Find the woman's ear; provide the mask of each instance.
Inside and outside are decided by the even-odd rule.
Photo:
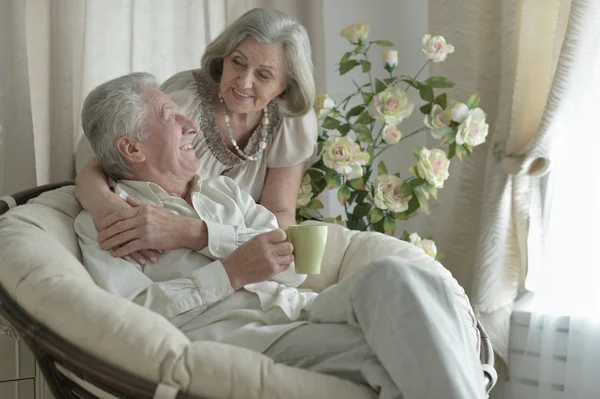
[[[116,142],[117,149],[125,161],[131,164],[141,163],[145,161],[145,156],[143,152],[139,142],[128,137],[119,137]]]

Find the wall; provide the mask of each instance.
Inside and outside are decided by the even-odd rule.
[[[340,29],[354,22],[365,22],[371,25],[370,39],[387,39],[396,44],[393,48],[399,51],[399,64],[397,70],[404,74],[415,75],[426,60],[421,51],[423,35],[428,31],[428,8],[427,1],[417,0],[388,0],[366,1],[326,0],[323,7],[325,23],[324,28],[325,62],[325,87],[318,87],[319,91],[327,92],[334,100],[340,100],[354,91],[353,77],[360,78],[364,76],[361,72],[351,73],[341,76],[336,72],[338,60],[349,47],[347,40],[339,36]],[[415,159],[412,154],[412,147],[425,145],[425,132],[408,139],[400,145],[389,149],[382,158],[390,172],[400,172],[403,177],[409,176],[408,168],[414,164]],[[399,128],[404,134],[422,126],[422,115],[416,108],[410,119],[403,121]],[[413,219],[400,223],[398,230],[399,234],[403,230],[423,232],[423,216],[421,215]],[[375,49],[372,53],[373,73],[385,77],[388,73],[383,69],[379,50]],[[323,199],[327,209],[340,209],[335,193],[331,193]],[[412,101],[418,101],[418,94],[413,90],[408,92]],[[419,77],[425,78],[429,75],[426,68]]]

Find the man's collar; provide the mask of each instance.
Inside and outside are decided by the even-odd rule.
[[[161,187],[156,184],[157,183],[123,179],[118,182],[117,188],[120,184],[123,191],[128,192],[128,188],[135,190],[141,195],[155,205],[161,206],[164,200],[170,200],[174,197],[168,193]],[[197,192],[200,192],[202,185],[202,181],[198,175],[195,175],[189,184],[190,196]],[[117,192],[117,194],[121,194]]]

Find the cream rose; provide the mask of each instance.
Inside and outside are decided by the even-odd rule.
[[[435,242],[432,240],[426,239],[422,239],[417,233],[413,233],[409,235],[410,243],[422,249],[428,255],[435,259],[437,255],[437,248]]]
[[[355,23],[348,26],[340,31],[340,35],[348,40],[352,43],[357,43],[362,44],[367,38],[370,31],[370,25],[366,23]]]
[[[430,114],[425,116],[424,120],[424,124],[431,129],[431,133],[435,138],[439,139],[443,137],[448,130],[448,126],[452,120],[452,113],[450,109],[443,110],[439,104],[434,104],[430,113]]]
[[[419,176],[424,179],[429,183],[437,188],[442,188],[445,181],[449,176],[449,172],[448,170],[450,162],[447,158],[446,153],[439,149],[428,150],[427,148],[423,147],[420,152],[420,159],[417,163],[416,167]]]
[[[329,136],[325,144],[325,149],[323,155],[323,161],[326,166],[335,170],[339,173],[343,175],[348,179],[353,179],[363,176],[363,170],[362,166],[366,165],[369,161],[370,157],[368,153],[361,150],[360,146],[352,139],[348,136]]]
[[[379,175],[374,182],[375,191],[374,202],[379,209],[388,210],[395,212],[403,212],[407,210],[409,201],[413,197],[409,196],[402,197],[402,192],[401,187],[403,182],[397,175]]]
[[[391,73],[397,67],[398,63],[398,51],[396,50],[384,50],[382,53],[382,57],[384,65],[385,66],[383,67]]]
[[[479,108],[475,108],[468,111],[467,116],[461,124],[459,125],[456,137],[457,144],[473,147],[484,143],[488,134],[489,125],[486,122],[486,114]]]
[[[391,145],[398,143],[401,139],[402,137],[402,133],[398,130],[396,125],[386,125],[383,130],[382,133],[383,140],[388,144]]]
[[[458,102],[454,102],[451,110],[452,118],[455,122],[461,123],[465,120],[468,115],[469,109],[467,105],[463,103]]]
[[[412,114],[414,104],[408,101],[408,97],[405,91],[399,88],[393,87],[389,87],[374,96],[369,105],[369,115],[382,121],[389,125],[397,125]]]
[[[454,52],[454,46],[446,42],[445,38],[442,36],[432,36],[428,34],[423,37],[423,47],[422,51],[429,59],[436,63],[444,61],[447,57],[447,55]]]
[[[322,119],[329,115],[332,111],[335,106],[334,101],[325,93],[317,93],[314,106],[318,119]]]
[[[312,188],[310,175],[306,174],[303,179],[300,187],[299,192],[297,203],[298,206],[306,206],[311,201],[312,197]]]

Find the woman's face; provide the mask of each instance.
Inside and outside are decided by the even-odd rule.
[[[241,42],[229,55],[224,58],[223,69],[220,85],[220,92],[229,110],[236,113],[245,113],[259,111],[265,108],[269,102],[282,93],[286,86],[286,74],[285,70],[286,64],[285,56],[281,45],[264,45],[259,43],[253,38],[249,36]]]

